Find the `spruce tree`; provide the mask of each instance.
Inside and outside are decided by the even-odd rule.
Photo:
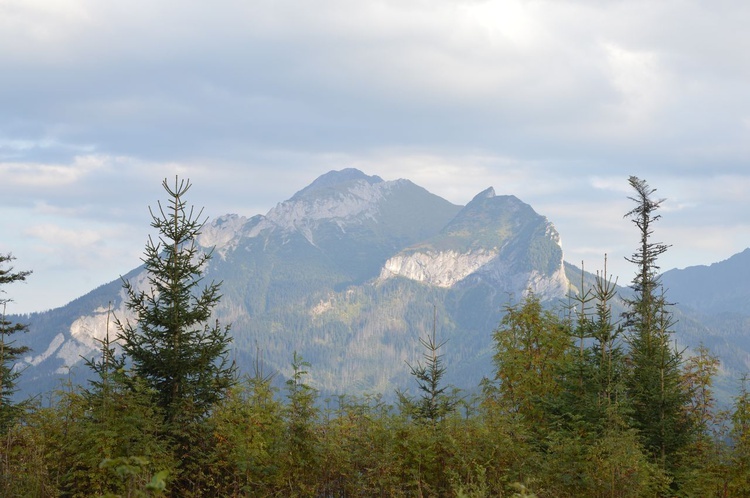
[[[218,321],[209,323],[213,310],[220,300],[220,283],[213,282],[201,288],[202,270],[211,257],[211,253],[202,251],[196,244],[196,239],[206,221],[192,206],[188,207],[184,198],[191,186],[190,180],[180,180],[176,177],[172,188],[165,179],[162,184],[170,199],[165,207],[159,202],[156,212],[149,208],[152,218],[151,226],[159,231],[158,242],[149,237],[143,260],[149,286],[148,290],[138,290],[129,280],[123,283],[127,298],[126,306],[135,316],[134,322],[128,319],[116,321],[124,353],[132,362],[133,372],[145,380],[155,393],[157,404],[164,414],[166,422],[178,428],[181,423],[195,421],[206,415],[212,406],[224,396],[234,379],[234,366],[228,360],[229,326],[221,326]]]
[[[14,345],[15,341],[10,341],[10,336],[18,332],[26,332],[28,328],[27,324],[14,323],[6,318],[6,311],[7,305],[11,300],[3,297],[4,292],[0,287],[0,433],[4,432],[6,428],[10,425],[18,414],[20,406],[13,403],[11,399],[16,390],[16,382],[20,374],[15,368],[17,360],[28,351],[27,347]],[[0,286],[19,281],[24,281],[31,271],[15,271],[12,266],[3,267],[16,259],[10,254],[0,254]]]
[[[606,256],[604,270],[597,273],[592,287],[585,292],[582,274],[581,291],[574,299],[579,305],[572,328],[573,336],[578,340],[567,361],[562,364],[556,380],[560,387],[557,395],[546,400],[554,415],[554,422],[546,435],[548,449],[545,453],[545,466],[539,476],[545,480],[551,494],[557,496],[642,496],[656,493],[661,483],[660,475],[643,451],[636,431],[628,426],[628,408],[624,391],[625,354],[621,344],[622,327],[612,318],[612,305],[617,296],[616,283],[607,273]]]
[[[520,304],[506,307],[506,313],[493,336],[495,344],[494,362],[496,367],[495,379],[498,383],[498,387],[501,405],[510,413],[520,415],[531,432],[543,438],[550,423],[549,400],[555,399],[560,395],[561,387],[558,377],[564,365],[569,364],[574,350],[570,332],[570,323],[544,308],[538,296],[530,294]]]
[[[640,245],[632,257],[626,259],[638,268],[632,283],[633,296],[625,300],[628,308],[624,315],[629,347],[629,370],[626,377],[627,394],[632,405],[634,426],[638,429],[642,443],[657,464],[664,470],[673,475],[677,462],[678,454],[690,440],[691,429],[686,409],[690,398],[682,382],[683,359],[673,344],[671,328],[675,323],[659,277],[657,260],[670,246],[652,240],[653,224],[661,218],[656,213],[663,201],[653,199],[654,190],[644,180],[631,176],[628,182],[637,194],[629,198],[637,204],[626,216],[637,226],[640,236]]]
[[[743,377],[740,392],[734,399],[731,417],[732,422],[731,439],[731,458],[729,467],[730,471],[728,488],[729,492],[728,496],[750,496],[750,391],[747,386],[747,377]]]
[[[320,465],[320,446],[319,433],[316,429],[317,422],[319,417],[319,410],[316,406],[318,391],[305,382],[305,378],[308,374],[307,370],[311,365],[307,362],[295,351],[292,364],[293,374],[286,382],[288,403],[286,410],[286,445],[282,451],[285,457],[278,463],[284,467],[282,473],[287,481],[289,494],[293,496],[320,496],[319,491],[320,484],[317,479]]]
[[[438,422],[442,420],[456,409],[460,400],[455,392],[448,390],[451,386],[443,384],[443,378],[446,372],[446,368],[443,362],[443,355],[437,353],[447,341],[437,343],[436,336],[437,311],[434,307],[433,326],[432,335],[418,340],[425,349],[423,354],[424,364],[418,361],[415,367],[407,362],[412,376],[414,376],[421,394],[418,400],[399,390],[396,392],[402,411],[414,417],[415,421],[428,423],[434,426]]]
[[[621,418],[625,409],[623,390],[623,374],[625,367],[625,358],[621,343],[622,328],[620,323],[614,323],[612,315],[612,304],[617,295],[616,282],[607,276],[606,256],[603,272],[597,271],[593,286],[579,301],[588,296],[593,303],[593,314],[582,307],[576,318],[575,330],[584,329],[576,336],[588,338],[591,343],[582,348],[570,364],[574,370],[563,374],[562,380],[565,387],[562,400],[567,397],[578,406],[564,409],[565,413],[577,413],[600,430],[612,426],[612,417]]]
[[[66,466],[58,482],[64,496],[147,496],[140,490],[147,489],[159,480],[163,482],[168,474],[173,474],[176,467],[168,440],[164,436],[162,415],[152,402],[152,391],[144,385],[144,380],[128,375],[124,358],[116,354],[115,345],[109,340],[109,310],[105,337],[100,340],[101,356],[84,360],[94,375],[88,387],[78,386],[60,394],[56,416],[70,422],[61,435],[60,455]],[[148,485],[153,476],[157,479]]]
[[[454,440],[450,439],[446,432],[449,425],[450,415],[455,413],[461,400],[458,390],[444,383],[443,379],[447,370],[443,361],[443,355],[437,353],[447,342],[438,342],[436,338],[437,309],[433,306],[433,325],[432,334],[418,340],[425,350],[422,355],[424,361],[413,365],[407,362],[412,375],[416,380],[420,395],[416,398],[400,390],[396,391],[400,412],[409,417],[416,423],[410,427],[408,433],[414,438],[409,450],[409,459],[414,459],[419,470],[416,475],[416,495],[424,495],[447,496],[451,481],[446,471],[448,460]]]

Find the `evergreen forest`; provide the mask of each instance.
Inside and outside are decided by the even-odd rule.
[[[282,382],[264,369],[260,350],[253,373],[240,376],[232,361],[231,324],[219,323],[211,312],[221,300],[221,282],[203,282],[201,269],[211,257],[194,244],[206,219],[184,199],[192,184],[185,180],[163,181],[167,200],[151,209],[152,226],[160,235],[148,240],[143,258],[151,290],[142,292],[125,280],[123,286],[132,320],[112,315],[99,355],[86,361],[93,378],[87,385],[65,384],[42,398],[16,402],[12,395],[21,372],[14,367],[24,348],[14,347],[16,334],[24,334],[27,326],[6,319],[5,306],[13,292],[7,285],[27,278],[31,272],[14,270],[12,254],[0,256],[0,497],[16,497],[533,497],[750,497],[750,389],[743,382],[730,408],[718,407],[711,385],[721,364],[706,347],[688,357],[675,347],[669,296],[660,284],[658,259],[670,247],[654,239],[662,201],[644,180],[630,176],[632,210],[624,214],[641,237],[629,260],[634,274],[623,315],[612,311],[617,292],[604,264],[593,283],[557,308],[545,307],[533,293],[508,306],[494,333],[493,368],[474,392],[464,392],[445,383],[444,351],[452,345],[441,340],[436,330],[420,339],[421,360],[408,365],[414,382],[408,391],[322,397],[306,380],[315,366],[296,353],[289,359],[294,374]]]

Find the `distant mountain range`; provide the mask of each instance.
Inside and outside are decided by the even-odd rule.
[[[232,324],[234,358],[245,373],[260,360],[265,370],[288,376],[294,351],[311,363],[310,382],[327,393],[386,393],[412,385],[407,366],[422,357],[419,338],[435,329],[440,340],[448,341],[442,350],[450,382],[461,388],[475,388],[483,376],[492,376],[492,333],[500,321],[504,307],[532,291],[548,303],[560,303],[581,280],[581,270],[564,262],[559,235],[552,223],[514,196],[497,196],[492,187],[480,193],[465,206],[456,206],[407,180],[385,181],[352,168],[325,174],[263,216],[247,218],[232,213],[213,220],[204,229],[198,244],[215,254],[205,272],[206,281],[222,281],[222,300],[215,313],[220,321]],[[750,366],[750,283],[750,253],[749,249],[720,264],[666,272],[662,279],[675,306],[677,341],[686,348],[704,343],[720,355],[724,363],[721,389],[730,394],[734,380]],[[117,279],[94,290],[62,308],[18,318],[30,323],[30,332],[22,338],[31,348],[19,386],[22,395],[50,391],[66,376],[80,382],[88,373],[81,359],[98,354],[97,338],[115,334],[108,309],[119,317],[126,317],[121,280]],[[123,276],[139,287],[147,285],[141,267]]]

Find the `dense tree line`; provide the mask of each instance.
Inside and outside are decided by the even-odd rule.
[[[211,322],[211,310],[220,300],[220,284],[201,285],[201,267],[210,256],[197,251],[193,242],[203,222],[183,201],[190,182],[164,183],[170,203],[152,217],[161,239],[148,242],[144,261],[150,277],[149,290],[124,283],[134,321],[112,319],[116,340],[105,334],[99,357],[87,361],[95,377],[87,386],[64,385],[45,406],[16,406],[9,404],[15,372],[7,335],[24,327],[2,321],[0,348],[3,386],[0,461],[0,496],[276,496],[347,497],[351,496],[522,497],[750,496],[750,391],[744,383],[730,411],[717,410],[711,387],[719,362],[704,347],[688,358],[674,348],[670,304],[658,280],[658,257],[668,246],[651,240],[660,202],[645,181],[630,177],[635,208],[625,215],[638,227],[641,243],[630,259],[637,269],[624,316],[612,316],[615,287],[604,266],[589,289],[580,289],[570,305],[550,310],[533,294],[508,307],[494,335],[494,368],[473,396],[445,385],[442,349],[451,346],[438,340],[435,330],[420,341],[425,354],[411,369],[417,392],[398,391],[393,405],[378,395],[322,398],[306,380],[311,365],[295,353],[291,359],[293,374],[280,388],[259,360],[252,375],[239,378],[227,359],[230,346],[228,327]],[[25,278],[27,272],[0,271],[0,285]]]

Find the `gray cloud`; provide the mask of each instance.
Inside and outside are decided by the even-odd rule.
[[[750,149],[750,98],[746,90],[750,74],[750,5],[737,1],[698,2],[582,1],[321,0],[312,7],[292,0],[111,2],[80,0],[62,3],[13,0],[0,4],[0,62],[5,70],[0,86],[0,250],[22,254],[37,272],[33,278],[50,285],[43,273],[64,274],[72,249],[71,230],[87,235],[98,250],[70,265],[80,272],[91,266],[88,278],[100,282],[118,275],[106,274],[106,267],[129,268],[131,254],[143,245],[148,221],[146,207],[160,197],[160,179],[178,173],[193,178],[196,204],[205,205],[211,217],[230,211],[248,215],[263,213],[328,170],[354,166],[387,179],[405,177],[460,204],[488,186],[517,195],[558,225],[570,261],[617,253],[610,265],[627,273],[619,262],[632,244],[632,229],[621,216],[628,208],[626,181],[631,173],[647,179],[668,199],[661,230],[672,247],[664,267],[713,262],[750,245],[746,218]],[[56,245],[64,256],[54,259],[40,249]],[[60,235],[43,241],[33,233]]]

